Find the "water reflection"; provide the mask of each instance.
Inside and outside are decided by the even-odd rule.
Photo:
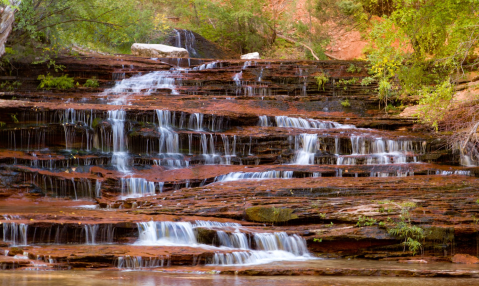
[[[381,285],[433,286],[442,285],[457,286],[468,285],[479,285],[479,279],[455,278],[407,278],[385,277],[336,277],[314,276],[277,276],[273,277],[255,276],[251,277],[247,276],[235,276],[203,274],[169,274],[154,272],[107,272],[91,271],[93,272],[78,271],[38,272],[18,271],[4,272],[0,272],[0,279],[1,285],[38,286],[76,285],[89,286],[117,285],[124,286],[134,285],[151,286],[164,285],[187,286],[214,286],[221,285],[238,286],[261,285],[301,286],[324,285],[368,285],[372,286]]]

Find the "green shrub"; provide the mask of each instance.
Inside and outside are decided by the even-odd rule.
[[[318,86],[318,91],[321,87],[322,88],[324,92],[324,86],[329,80],[329,78],[323,73],[318,74],[320,75],[315,76],[315,78],[317,82]]]
[[[356,225],[359,227],[364,226],[371,226],[377,223],[376,219],[365,217],[367,216],[360,216]]]
[[[373,77],[366,77],[362,79],[361,84],[362,86],[366,86],[369,85],[375,81]]]
[[[17,81],[11,82],[5,81],[0,84],[0,89],[3,90],[8,91],[12,91],[19,88],[22,84],[22,83]]]
[[[49,90],[53,88],[55,88],[61,90],[70,89],[74,87],[74,78],[68,77],[68,75],[66,74],[62,76],[58,77],[54,77],[52,76],[48,73],[47,75],[39,75],[37,79],[41,81],[38,87],[38,89],[44,89]]]
[[[340,102],[343,107],[350,107],[351,105],[348,99],[344,99],[346,100]]]
[[[86,87],[95,88],[99,87],[99,83],[97,79],[96,78],[96,77],[91,78],[93,79],[88,79],[83,86]]]
[[[350,64],[349,68],[348,66],[347,72],[352,73],[359,73],[363,70],[361,69],[363,68],[355,66],[354,64]]]

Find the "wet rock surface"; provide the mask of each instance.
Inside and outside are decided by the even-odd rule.
[[[100,88],[79,88],[67,91],[37,91],[37,75],[46,73],[46,67],[21,66],[15,79],[24,83],[13,99],[5,96],[0,100],[0,134],[0,210],[3,235],[1,264],[4,269],[161,269],[169,267],[216,270],[224,274],[259,275],[376,275],[457,277],[476,277],[472,269],[462,272],[428,269],[419,271],[403,270],[339,268],[327,269],[306,264],[318,257],[351,258],[393,262],[401,265],[461,261],[459,253],[470,260],[477,254],[478,169],[459,166],[459,158],[442,149],[442,142],[430,135],[415,131],[414,120],[384,116],[377,108],[378,103],[374,95],[375,85],[360,85],[367,72],[352,74],[346,71],[351,62],[331,61],[318,62],[298,61],[165,59],[119,56],[109,57],[60,58],[57,63],[64,65],[67,73],[81,83],[94,76],[99,79]],[[404,249],[403,240],[390,234],[391,221],[398,221],[403,212],[404,206],[408,206],[410,222],[426,230],[420,257]],[[295,268],[276,265],[283,260],[307,262]],[[330,80],[321,88],[314,77],[321,73],[327,74]],[[340,104],[347,99],[350,107]],[[367,225],[359,221],[368,217]]]

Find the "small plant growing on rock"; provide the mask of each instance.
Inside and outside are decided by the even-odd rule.
[[[83,86],[86,87],[95,88],[99,87],[99,83],[97,79],[96,78],[96,77],[91,78],[93,79],[88,79]]]
[[[37,79],[40,80],[40,85],[39,83],[38,89],[44,89],[49,90],[53,88],[56,88],[60,90],[70,89],[74,87],[74,78],[69,77],[66,74],[62,76],[58,77],[54,77],[48,73],[47,75],[39,75]]]
[[[418,226],[415,226],[411,223],[409,210],[417,206],[417,204],[413,202],[405,202],[397,205],[402,207],[401,211],[400,220],[396,222],[388,217],[388,221],[392,223],[392,227],[388,231],[389,234],[397,237],[404,240],[402,244],[404,245],[404,252],[407,246],[414,256],[418,251],[422,251],[422,244],[418,241],[424,239],[426,235],[424,229]]]
[[[316,82],[317,80],[318,89],[319,91],[321,87],[322,88],[324,92],[324,86],[329,80],[329,78],[323,73],[318,74],[320,75],[315,76]]]
[[[367,78],[363,78],[361,82],[362,87],[363,86],[367,86],[371,84],[375,81],[373,77],[365,77]]]
[[[314,238],[313,241],[316,242],[321,243],[322,242],[322,238]]]
[[[355,66],[354,64],[350,64],[347,70],[347,72],[352,73],[359,73],[363,70],[361,69],[363,68]]]
[[[14,90],[19,88],[22,84],[21,82],[17,81],[11,82],[5,81],[0,84],[0,89],[9,92],[14,91]]]
[[[344,107],[350,107],[351,105],[348,99],[344,99],[346,100],[340,102],[340,104]]]
[[[378,220],[364,216],[360,216],[356,225],[359,227],[364,226],[371,226],[376,224]]]

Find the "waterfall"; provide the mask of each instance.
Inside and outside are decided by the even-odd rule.
[[[171,90],[171,94],[178,94],[177,87],[175,84],[177,80],[176,78],[180,74],[180,70],[171,70],[169,71],[157,71],[142,75],[134,76],[117,82],[115,86],[104,91],[101,96],[119,95],[120,96],[113,100],[108,104],[119,105],[128,104],[128,97],[131,95],[149,95],[161,89],[167,89]]]
[[[273,126],[285,128],[313,129],[356,129],[356,126],[352,125],[342,124],[336,122],[330,121],[323,121],[307,118],[299,118],[284,116],[275,116],[273,123],[268,116],[264,115],[259,117],[259,125],[264,127]]]
[[[97,233],[99,229],[99,225],[97,224],[93,224],[91,225],[84,225],[85,236],[86,240],[86,244],[94,245],[96,242]]]
[[[217,231],[217,235],[220,243],[220,245],[231,248],[236,248],[248,250],[250,249],[250,244],[246,235],[246,234],[237,231],[229,235],[223,231]]]
[[[172,116],[170,111],[166,110],[156,110],[156,115],[157,113],[159,127],[158,128],[158,132],[160,133],[159,144],[159,153],[176,154],[180,153],[179,150],[179,138],[178,134],[171,129],[173,123],[172,123],[174,116]]]
[[[198,244],[194,233],[192,224],[188,222],[155,222],[151,221],[147,222],[138,223],[139,237],[135,244],[142,245],[173,245],[193,246]]]
[[[224,175],[218,176],[215,181],[227,182],[228,181],[247,180],[258,179],[256,180],[269,179],[277,179],[281,178],[285,179],[289,179],[293,177],[293,171],[267,171],[265,172],[234,172]]]
[[[26,245],[28,245],[27,241],[28,235],[28,225],[23,223],[8,222],[4,222],[3,225],[3,241],[6,242],[11,242],[13,246]]]
[[[190,115],[188,126],[188,129],[198,131],[202,131],[203,121],[204,115],[200,113],[194,113]]]
[[[351,145],[351,155],[337,155],[337,165],[349,165],[364,164],[368,165],[381,164],[405,164],[412,160],[412,162],[418,162],[418,158],[417,154],[421,154],[425,153],[425,141],[396,140],[377,138],[370,138],[362,136],[356,136],[354,135],[350,137]]]
[[[121,178],[121,189],[122,197],[126,198],[129,197],[139,197],[155,195],[156,191],[156,186],[155,182],[150,182],[145,179],[141,178]]]
[[[314,158],[315,154],[319,147],[317,138],[318,139],[316,134],[302,134],[296,137],[296,155],[293,164],[300,165],[309,165],[314,164]],[[301,145],[301,148],[298,146]]]
[[[297,256],[301,256],[306,255],[309,253],[306,246],[305,240],[297,235],[293,235],[289,236],[284,232],[277,232],[275,233],[256,233],[254,236],[255,241],[258,249],[268,251],[276,251],[280,250],[292,253]]]
[[[193,32],[188,30],[179,30],[175,29],[175,35],[176,33],[175,42],[175,46],[177,47],[184,48],[188,51],[190,59],[191,58],[199,58],[200,56],[196,50],[196,38]],[[181,41],[183,37],[184,41]]]
[[[101,196],[101,188],[102,182],[98,180],[96,180],[95,187],[95,194],[96,198],[102,197]]]
[[[299,260],[312,259],[307,249],[305,240],[297,235],[288,235],[284,232],[268,233],[255,233],[251,234],[254,240],[256,246],[253,250],[248,235],[240,231],[241,224],[233,223],[226,223],[207,221],[197,221],[194,225],[188,222],[157,222],[152,221],[148,222],[137,223],[139,232],[138,240],[133,244],[138,245],[183,246],[211,248],[216,247],[198,243],[194,229],[199,227],[206,228],[210,228],[216,230],[216,236],[220,245],[219,250],[210,261],[212,265],[255,264],[259,264],[285,260]],[[244,250],[230,253],[219,253],[222,249]],[[233,232],[227,233],[223,228],[235,228]]]
[[[259,116],[259,126],[263,127],[267,127],[271,126],[268,116],[264,115],[263,116]]]
[[[171,261],[169,256],[163,257],[164,256],[154,257],[146,257],[144,258],[140,256],[133,256],[127,255],[125,256],[121,256],[117,258],[116,266],[121,270],[123,269],[130,270],[139,270],[147,268],[154,268],[170,266]]]
[[[127,165],[128,155],[126,151],[125,144],[125,138],[126,140],[124,129],[126,114],[125,110],[109,110],[108,113],[108,118],[111,123],[112,134],[113,150],[112,159],[112,163],[119,171],[124,172],[128,172]]]

